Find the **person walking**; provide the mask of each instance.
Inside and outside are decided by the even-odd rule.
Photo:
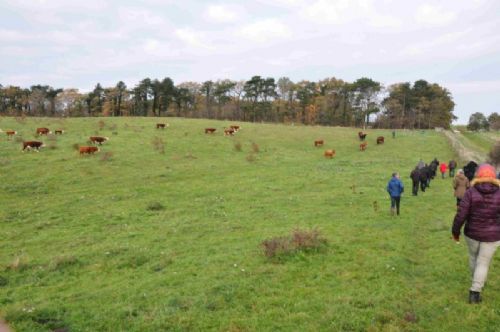
[[[442,175],[442,179],[446,178],[445,177],[445,176],[447,169],[447,164],[443,162],[442,164],[441,162],[439,169],[440,167],[440,171]]]
[[[500,224],[499,220],[500,210],[500,182],[496,177],[495,168],[488,164],[482,164],[477,170],[470,189],[466,191],[464,195],[454,219],[452,229],[452,236],[455,241],[459,243],[460,231],[465,222],[464,235],[468,246],[470,271],[472,276],[472,284],[469,293],[469,303],[474,304],[482,301],[481,292],[486,281],[490,263],[497,249],[500,245]]]
[[[453,180],[454,195],[456,198],[456,200],[457,210],[463,197],[467,189],[470,187],[470,183],[468,179],[464,174],[463,170],[459,169],[456,176],[455,176]]]
[[[400,212],[400,203],[401,195],[404,191],[404,186],[401,180],[400,179],[399,173],[396,172],[392,174],[392,177],[388,183],[386,188],[388,193],[389,193],[391,200],[391,215],[394,215],[395,210],[399,216]]]
[[[455,160],[450,160],[448,164],[449,173],[449,177],[454,177],[455,175],[455,170],[457,166],[457,164]]]
[[[419,174],[420,188],[422,192],[425,192],[425,190],[427,186],[427,181],[428,181],[426,168],[425,167],[421,169],[419,169]]]
[[[411,172],[410,177],[412,180],[412,194],[413,196],[417,196],[418,194],[419,183],[420,177],[420,173],[417,166],[416,168]]]

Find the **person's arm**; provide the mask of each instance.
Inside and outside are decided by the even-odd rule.
[[[453,238],[457,241],[459,240],[461,228],[467,219],[469,215],[471,206],[471,192],[467,191],[463,197],[460,203],[459,208],[456,214],[453,222],[452,231]]]

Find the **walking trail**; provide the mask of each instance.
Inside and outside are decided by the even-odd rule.
[[[466,146],[463,142],[467,140],[462,134],[450,131],[451,130],[445,130],[443,132],[450,142],[453,148],[457,153],[460,159],[464,160],[466,162],[470,161],[474,161],[479,164],[487,161],[487,156],[482,153],[472,149]]]

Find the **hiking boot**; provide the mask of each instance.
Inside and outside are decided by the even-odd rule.
[[[469,303],[472,304],[477,304],[481,302],[482,300],[480,293],[481,292],[470,291],[469,294]]]

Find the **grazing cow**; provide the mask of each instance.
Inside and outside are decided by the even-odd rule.
[[[64,130],[60,129],[56,130],[54,132],[55,135],[59,135],[57,134],[62,135],[64,132]]]
[[[215,132],[216,130],[216,128],[205,128],[205,134],[211,133],[210,134]]]
[[[335,150],[334,150],[328,149],[330,150],[325,150],[324,155],[325,158],[330,158],[330,159],[334,157],[336,153]]]
[[[9,130],[5,131],[6,134],[8,138],[9,138],[17,134],[17,132],[18,131]]]
[[[228,128],[224,129],[224,136],[233,136],[235,132],[235,130],[231,128],[227,129]]]
[[[92,136],[88,138],[92,143],[102,145],[102,143],[110,139],[108,137]]]
[[[377,144],[383,144],[384,142],[384,138],[383,136],[379,136],[378,138],[377,136],[376,143]]]
[[[156,126],[157,129],[164,129],[164,128],[169,126],[168,124],[162,123],[157,123]]]
[[[29,150],[34,149],[38,152],[39,152],[39,148],[45,147],[44,143],[39,141],[24,141],[23,143],[23,147],[22,151],[24,152],[27,148]]]
[[[231,125],[230,128],[234,130],[236,132],[240,130],[242,128],[238,125]]]
[[[314,146],[317,147],[323,146],[324,144],[324,140],[315,140],[314,142]]]
[[[366,139],[367,134],[362,132],[358,132],[358,136],[360,139],[362,141]]]
[[[47,135],[51,133],[51,131],[47,128],[37,128],[36,130],[36,134],[39,135]]]
[[[367,146],[367,142],[364,142],[360,144],[360,151],[365,151]]]
[[[97,147],[93,146],[81,146],[80,148],[79,146],[79,151],[80,155],[87,154],[95,154],[93,153],[98,152],[101,150]]]

